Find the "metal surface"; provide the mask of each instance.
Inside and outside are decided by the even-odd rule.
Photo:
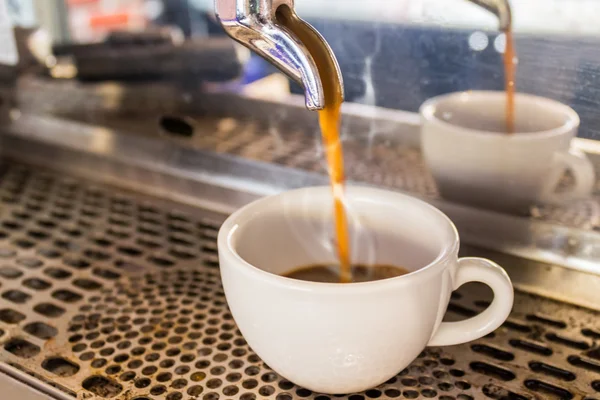
[[[139,135],[131,135],[101,127],[37,116],[24,115],[4,130],[1,147],[4,153],[20,160],[43,165],[51,165],[56,169],[69,173],[77,172],[91,178],[113,183],[183,202],[228,212],[258,197],[294,188],[327,184],[326,176],[276,165],[258,162],[225,154],[217,154]],[[448,214],[457,226],[465,243],[550,264],[598,273],[597,261],[600,250],[600,235],[593,231],[583,230],[531,219],[474,209],[430,198],[422,197]]]
[[[112,128],[131,134],[170,140],[184,147],[235,155],[254,160],[271,163],[322,174],[326,174],[316,115],[304,109],[301,99],[293,97],[286,101],[272,101],[233,94],[202,91],[197,87],[178,88],[171,85],[117,85],[113,84],[81,85],[74,82],[59,83],[45,80],[28,79],[20,81],[18,95],[24,111],[46,114]],[[420,122],[418,114],[348,103],[343,106],[342,141],[345,152],[347,175],[352,181],[373,184],[407,192],[434,200],[441,200],[420,152]],[[520,217],[589,231],[600,230],[600,180],[591,197],[559,206],[543,206],[534,208],[531,213]],[[160,115],[184,115],[195,120],[193,136],[166,135],[159,125]],[[580,150],[587,153],[596,169],[596,176],[600,178],[600,149],[596,141],[577,139],[572,143]],[[570,177],[566,176],[562,185],[570,185]]]
[[[304,87],[306,107],[311,110],[323,109],[325,102],[324,86],[319,71],[325,65],[318,65],[319,60],[327,60],[333,67],[329,73],[335,74],[338,82],[343,82],[340,69],[332,50],[324,39],[312,26],[298,18],[294,11],[294,0],[215,0],[215,6],[216,14],[225,30],[231,37],[269,61],[292,79]],[[289,11],[292,18],[297,22],[294,26],[302,32],[294,31],[288,26],[284,26],[277,18],[276,14],[281,6]],[[322,53],[325,57],[318,57],[317,52]],[[311,37],[309,41],[304,39]]]
[[[512,25],[512,15],[511,8],[510,4],[508,0],[468,0],[491,12],[498,17],[499,23],[499,29],[502,31],[506,31],[511,29]]]
[[[1,370],[55,398],[176,399],[243,399],[268,398],[282,400],[300,398],[324,400],[328,398],[293,385],[269,369],[245,343],[229,313],[219,279],[215,237],[223,215],[122,190],[40,168],[5,161],[0,184],[0,236],[0,288]],[[364,393],[338,397],[356,400],[371,398],[503,399],[597,398],[591,393],[600,393],[598,340],[600,336],[597,312],[518,292],[513,313],[508,322],[494,333],[474,343],[454,347],[427,349],[411,366],[386,383]],[[447,319],[454,320],[480,312],[491,301],[487,289],[474,285],[462,289],[453,296]],[[563,278],[577,278],[581,273],[563,270]]]
[[[180,147],[172,143],[122,133],[104,128],[40,117],[24,116],[3,132],[1,146],[5,154],[36,165],[51,165],[53,169],[69,174],[73,174],[207,209],[228,213],[259,197],[294,188],[327,184],[326,177],[272,164],[260,163],[224,154],[218,154]],[[514,273],[530,292],[534,287],[538,293],[585,306],[600,304],[600,296],[597,263],[600,246],[600,239],[597,233],[474,209],[430,199],[426,199],[444,211],[457,225],[463,243],[526,259],[526,264],[501,260],[503,265],[517,264]],[[565,282],[562,272],[564,267],[596,274]],[[544,279],[540,281],[535,271],[545,267]]]

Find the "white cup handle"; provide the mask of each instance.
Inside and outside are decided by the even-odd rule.
[[[556,185],[547,189],[542,198],[543,202],[558,205],[563,204],[569,201],[585,197],[592,192],[595,182],[595,174],[593,165],[583,151],[571,147],[568,152],[559,152],[555,153],[554,165],[553,168],[558,168],[561,177],[565,168],[569,169],[573,174],[575,181],[574,186],[568,191],[556,193]]]
[[[460,258],[458,262],[458,268],[454,282],[454,291],[467,282],[482,282],[491,288],[494,294],[494,298],[490,306],[480,314],[471,318],[457,322],[442,322],[427,346],[444,346],[460,344],[481,338],[499,327],[509,315],[513,305],[514,294],[512,284],[506,272],[498,265],[490,260],[479,258]]]

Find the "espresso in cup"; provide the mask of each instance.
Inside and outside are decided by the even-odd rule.
[[[336,264],[332,264],[328,265],[324,264],[317,264],[296,268],[282,275],[289,278],[312,282],[333,283],[337,283],[341,282],[340,271],[340,266]],[[350,269],[352,278],[350,283],[366,282],[375,281],[397,277],[409,273],[406,269],[389,265],[352,265]]]

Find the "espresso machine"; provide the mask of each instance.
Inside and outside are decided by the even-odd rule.
[[[378,2],[343,20],[326,19],[327,8],[315,17],[301,0],[217,0],[205,17],[224,31],[214,36],[194,36],[177,26],[154,26],[139,30],[117,29],[94,43],[55,42],[44,62],[0,64],[0,388],[5,399],[251,400],[332,399],[593,399],[600,398],[600,294],[600,206],[596,190],[587,198],[560,205],[539,205],[526,212],[499,211],[451,201],[441,195],[421,153],[419,104],[440,92],[484,88],[502,89],[498,34],[517,27],[518,2],[486,0],[454,1],[478,18],[496,17],[488,29],[395,25],[393,18],[414,18],[411,12]],[[335,395],[316,394],[276,374],[247,344],[228,309],[220,278],[217,233],[226,216],[256,199],[279,192],[328,182],[316,111],[324,106],[323,82],[315,58],[325,57],[346,92],[341,125],[348,183],[380,187],[418,197],[442,210],[455,224],[461,236],[461,255],[491,258],[506,269],[515,286],[515,304],[509,319],[496,331],[467,345],[427,348],[414,363],[383,384],[366,392]],[[581,134],[573,143],[596,167],[600,162],[594,122],[594,38],[536,36],[516,31],[520,88],[570,104],[581,115]],[[493,299],[487,288],[475,284],[462,287],[452,294],[445,321],[459,321],[484,312]],[[297,22],[292,27],[281,22],[278,9]],[[569,173],[561,178],[560,191],[574,183]]]

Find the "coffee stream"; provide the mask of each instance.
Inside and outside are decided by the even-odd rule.
[[[340,282],[345,283],[352,281],[352,272],[350,268],[350,248],[346,212],[344,202],[344,183],[345,179],[344,172],[343,154],[339,134],[339,129],[341,109],[341,102],[330,104],[326,102],[325,108],[319,112],[319,118],[328,165],[331,185],[334,199],[334,210],[335,226],[340,266]]]
[[[515,132],[515,78],[516,72],[515,57],[514,40],[511,26],[505,32],[506,43],[505,47],[504,58],[505,82],[506,100],[506,127],[507,133],[511,134]]]
[[[278,22],[296,34],[312,55],[318,69],[324,92],[324,108],[319,113],[319,121],[328,165],[330,180],[334,201],[334,210],[335,228],[340,266],[340,283],[347,283],[352,281],[352,273],[350,263],[350,250],[347,219],[344,201],[344,186],[345,182],[343,156],[339,133],[341,116],[341,107],[343,100],[342,85],[337,72],[337,68],[321,38],[305,28],[301,21],[297,19],[287,6],[279,6],[276,15]]]

